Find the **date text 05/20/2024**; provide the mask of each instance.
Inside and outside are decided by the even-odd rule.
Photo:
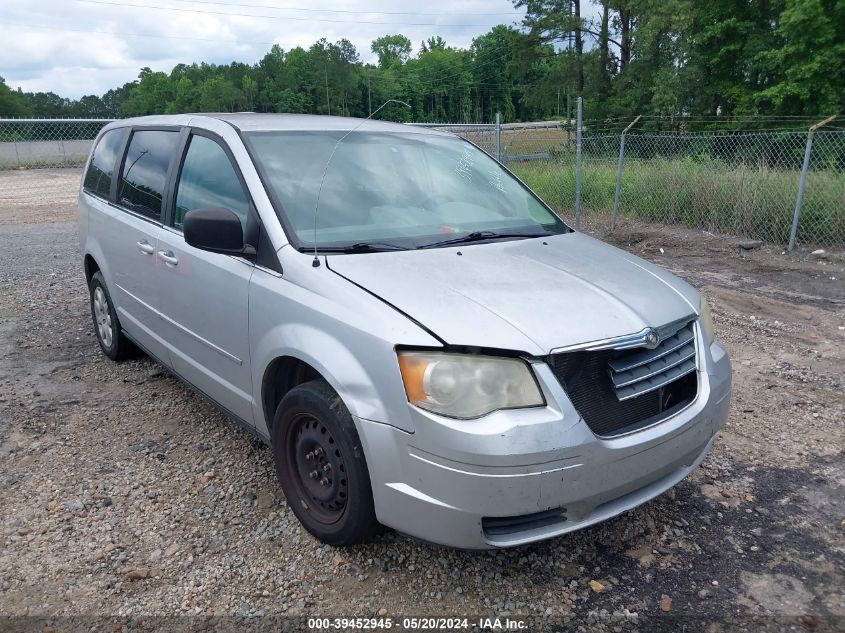
[[[471,629],[491,631],[518,631],[527,630],[528,626],[527,621],[505,617],[489,617],[473,619],[466,617],[409,617],[397,618],[385,617],[363,618],[324,618],[317,617],[308,619],[308,628],[312,630],[387,630],[391,629],[420,630],[466,630]]]

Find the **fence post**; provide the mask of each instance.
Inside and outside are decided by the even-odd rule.
[[[575,186],[575,218],[576,229],[580,231],[581,207],[581,165],[582,143],[582,97],[577,97],[576,116],[576,163]]]
[[[495,158],[501,162],[501,114],[497,111],[495,122]]]
[[[625,135],[640,119],[642,115],[638,115],[622,132],[620,138],[620,145],[618,162],[615,189],[613,206],[611,220],[611,232],[615,229],[616,224],[621,185],[621,179],[623,167],[623,163],[625,143]]]
[[[838,115],[833,115],[815,124],[809,128],[807,138],[802,168],[800,176],[795,208],[788,247],[789,252],[794,249],[796,242],[798,225],[802,207],[807,175],[811,156],[814,132],[821,127],[835,119]]]

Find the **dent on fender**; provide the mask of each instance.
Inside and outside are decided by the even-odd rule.
[[[257,367],[268,367],[274,359],[287,356],[295,358],[311,366],[325,378],[338,393],[353,416],[398,427],[407,431],[413,431],[410,421],[404,422],[402,412],[407,419],[407,411],[391,410],[384,393],[386,385],[377,386],[377,381],[384,383],[384,376],[374,376],[362,365],[357,356],[340,341],[324,331],[304,323],[288,323],[271,329],[255,345],[259,354],[255,359]],[[384,363],[396,362],[391,347],[384,354]],[[263,381],[263,374],[254,378],[254,382],[259,388]],[[382,373],[386,373],[388,367],[384,367]],[[307,342],[307,348],[302,344]]]

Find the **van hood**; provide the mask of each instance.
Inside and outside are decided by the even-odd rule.
[[[667,272],[632,255],[578,232],[547,237],[419,250],[327,256],[328,268],[381,298],[415,320],[448,344],[515,350],[542,356],[557,348],[640,332],[645,327],[657,327],[699,312],[699,295],[695,289]]]

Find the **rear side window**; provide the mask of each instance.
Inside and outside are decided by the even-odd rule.
[[[94,149],[90,163],[83,182],[83,188],[90,193],[107,199],[110,193],[111,181],[121,147],[128,128],[111,129],[102,136]]]
[[[233,211],[241,220],[242,226],[246,229],[249,207],[249,203],[236,172],[225,151],[217,142],[206,137],[195,135],[191,137],[177,187],[174,226],[181,230],[185,214],[189,211],[200,208],[221,207]]]
[[[179,139],[179,131],[146,130],[133,132],[124,162],[117,202],[128,209],[157,221],[161,219],[162,203],[169,165],[176,149]]]

